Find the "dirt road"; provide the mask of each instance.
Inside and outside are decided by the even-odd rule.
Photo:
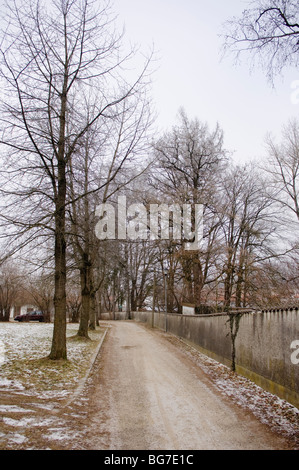
[[[95,367],[93,382],[92,400],[89,404],[89,446],[94,449],[142,450],[176,450],[259,449],[286,449],[286,441],[271,432],[269,427],[261,423],[250,413],[243,410],[221,395],[201,369],[179,348],[160,333],[153,331],[133,322],[115,322],[107,335],[100,358],[100,374]]]

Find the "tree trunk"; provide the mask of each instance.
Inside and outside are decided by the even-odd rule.
[[[11,307],[9,306],[5,308],[4,313],[4,317],[6,322],[9,322],[10,317],[10,313]]]
[[[54,306],[55,310],[53,335],[51,352],[49,357],[53,360],[67,359],[66,340],[66,253],[65,230],[65,194],[66,186],[65,177],[63,180],[63,170],[60,169],[61,176],[60,181],[60,185],[58,195],[58,201],[56,207],[56,215],[55,220],[56,224],[55,231],[55,283]]]
[[[186,254],[184,254],[182,261],[182,265],[184,276],[184,299],[182,300],[192,303],[194,302],[193,284],[192,281],[192,261],[190,257],[190,253]]]
[[[232,292],[233,278],[233,272],[234,270],[232,253],[230,248],[229,251],[226,270],[225,270],[224,291],[224,308],[227,309],[230,307],[231,303]]]
[[[54,249],[55,267],[55,282],[54,305],[55,310],[54,327],[51,352],[49,357],[54,360],[67,359],[66,336],[66,248],[65,225],[65,219],[66,211],[65,207],[67,186],[66,181],[66,161],[65,150],[66,144],[65,140],[66,124],[67,96],[67,89],[68,75],[67,64],[65,64],[64,75],[64,79],[61,96],[61,105],[59,123],[59,139],[57,147],[57,193],[55,199],[55,245]]]
[[[130,294],[130,286],[129,275],[127,271],[126,273],[126,319],[131,319],[131,311]]]
[[[137,310],[137,306],[136,289],[136,280],[134,279],[132,279],[131,294],[131,300],[130,305],[131,303],[131,309],[133,312]]]
[[[224,308],[229,308],[231,304],[232,288],[232,277],[230,269],[228,269],[226,273],[226,277],[224,283]]]
[[[89,338],[88,333],[90,314],[90,293],[91,295],[90,288],[90,264],[85,256],[83,265],[80,270],[81,293],[82,301],[82,305],[80,321],[79,328],[77,335],[81,337]]]
[[[237,277],[236,286],[236,299],[235,303],[236,307],[241,307],[242,301],[242,296],[244,285],[244,275],[243,277],[244,268],[243,264],[240,263],[238,267]]]
[[[126,243],[125,245],[125,291],[126,311],[126,319],[131,319],[131,311],[130,292],[130,280],[128,264],[129,263],[128,248]]]
[[[156,273],[154,273],[153,285],[152,298],[152,323],[151,325],[154,329],[154,317],[156,306]]]
[[[90,295],[90,310],[89,329],[91,330],[96,330],[96,299],[95,292],[92,291]]]
[[[196,306],[200,306],[201,304],[201,299],[203,284],[203,278],[201,264],[200,262],[198,253],[195,253],[193,257],[193,269],[194,289],[194,302]]]

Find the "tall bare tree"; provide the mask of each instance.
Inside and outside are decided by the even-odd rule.
[[[246,9],[239,18],[234,17],[226,22],[225,27],[225,50],[235,53],[238,59],[241,52],[250,52],[255,60],[257,58],[261,65],[266,71],[268,78],[272,81],[275,75],[280,74],[285,67],[290,66],[299,66],[299,9],[297,0],[255,0],[250,3],[250,8]]]
[[[176,203],[180,205],[187,204],[193,205],[200,204],[204,205],[204,229],[205,247],[199,250],[185,251],[180,244],[176,249],[180,251],[179,257],[184,274],[185,292],[185,299],[198,305],[201,303],[201,293],[207,278],[211,260],[212,246],[210,242],[213,237],[213,226],[216,230],[217,224],[213,216],[212,201],[219,185],[219,176],[224,169],[227,161],[227,155],[223,145],[223,133],[218,124],[211,131],[207,124],[196,119],[190,120],[182,108],[179,112],[178,124],[165,134],[155,143],[155,152],[157,160],[157,169],[155,175],[156,184],[159,188],[161,199],[165,198],[172,204]]]
[[[283,129],[281,142],[277,143],[270,135],[267,140],[268,152],[268,159],[264,169],[268,175],[269,179],[269,185],[271,189],[271,198],[277,202],[281,207],[286,208],[288,213],[291,214],[299,221],[299,121],[295,119],[290,121]]]
[[[110,200],[114,201],[119,191],[124,188],[141,173],[148,165],[146,156],[149,143],[148,135],[151,122],[151,114],[148,99],[143,93],[135,96],[129,96],[118,105],[118,115],[106,125],[106,129],[103,134],[102,126],[96,126],[88,131],[82,141],[82,146],[70,164],[70,202],[71,238],[73,242],[74,258],[80,272],[81,282],[82,307],[78,336],[88,337],[88,325],[94,325],[95,321],[90,319],[90,312],[94,310],[94,298],[103,281],[104,269],[99,277],[99,263],[105,264],[105,254],[106,244],[101,244],[101,240],[96,237],[95,229],[97,214],[96,208],[98,203],[105,203]],[[78,198],[77,194],[84,196]]]
[[[261,259],[275,257],[273,233],[275,233],[275,218],[271,209],[273,204],[266,191],[264,181],[252,166],[235,166],[228,171],[224,178],[223,201],[218,210],[222,213],[222,223],[224,238],[224,259],[223,264],[224,286],[224,306],[229,308],[234,294],[236,306],[246,306],[249,283],[249,274]]]
[[[20,229],[16,234],[17,241],[26,243],[28,233],[34,233],[36,237],[46,229],[50,230],[54,238],[55,286],[54,303],[55,307],[54,330],[50,359],[63,359],[67,357],[66,338],[66,210],[68,179],[68,165],[87,132],[100,120],[112,120],[118,113],[117,105],[144,87],[145,67],[131,84],[121,77],[124,61],[130,58],[131,54],[121,54],[122,35],[115,33],[112,23],[111,9],[108,1],[98,2],[91,0],[54,0],[47,2],[36,0],[19,1],[15,0],[7,5],[6,27],[1,46],[1,77],[3,86],[1,132],[3,167],[7,169],[2,186],[2,194],[7,197],[9,212],[3,209],[5,223]],[[92,104],[87,115],[85,104],[87,95]],[[13,205],[18,199],[18,207]]]

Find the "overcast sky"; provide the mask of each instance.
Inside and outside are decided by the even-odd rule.
[[[222,24],[232,16],[239,16],[248,5],[245,0],[113,0],[114,10],[118,15],[118,22],[125,26],[126,38],[140,45],[141,50],[147,52],[153,44],[158,56],[157,68],[153,76],[153,98],[158,117],[158,125],[164,129],[169,129],[174,125],[179,107],[184,107],[189,117],[196,117],[202,121],[207,121],[212,128],[218,121],[224,132],[226,149],[234,152],[234,160],[241,162],[265,158],[264,137],[269,131],[279,139],[282,127],[291,118],[299,115],[299,104],[294,104],[292,84],[299,79],[299,70],[291,69],[286,70],[283,77],[277,78],[274,89],[269,84],[263,71],[257,68],[251,71],[248,62],[249,56],[244,55],[241,66],[234,66],[232,55],[221,61],[221,46],[224,39],[218,36],[223,32]]]

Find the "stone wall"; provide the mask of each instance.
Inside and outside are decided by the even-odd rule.
[[[291,347],[292,342],[299,339],[299,314],[298,309],[278,309],[263,311],[239,311],[230,316],[226,313],[206,315],[189,315],[169,314],[146,312],[136,312],[132,314],[134,319],[167,331],[193,344],[204,353],[230,367],[233,359],[233,337],[231,333],[235,333],[235,364],[236,372],[246,376],[265,389],[285,399],[299,408],[299,364],[292,363],[291,356],[293,351]]]

